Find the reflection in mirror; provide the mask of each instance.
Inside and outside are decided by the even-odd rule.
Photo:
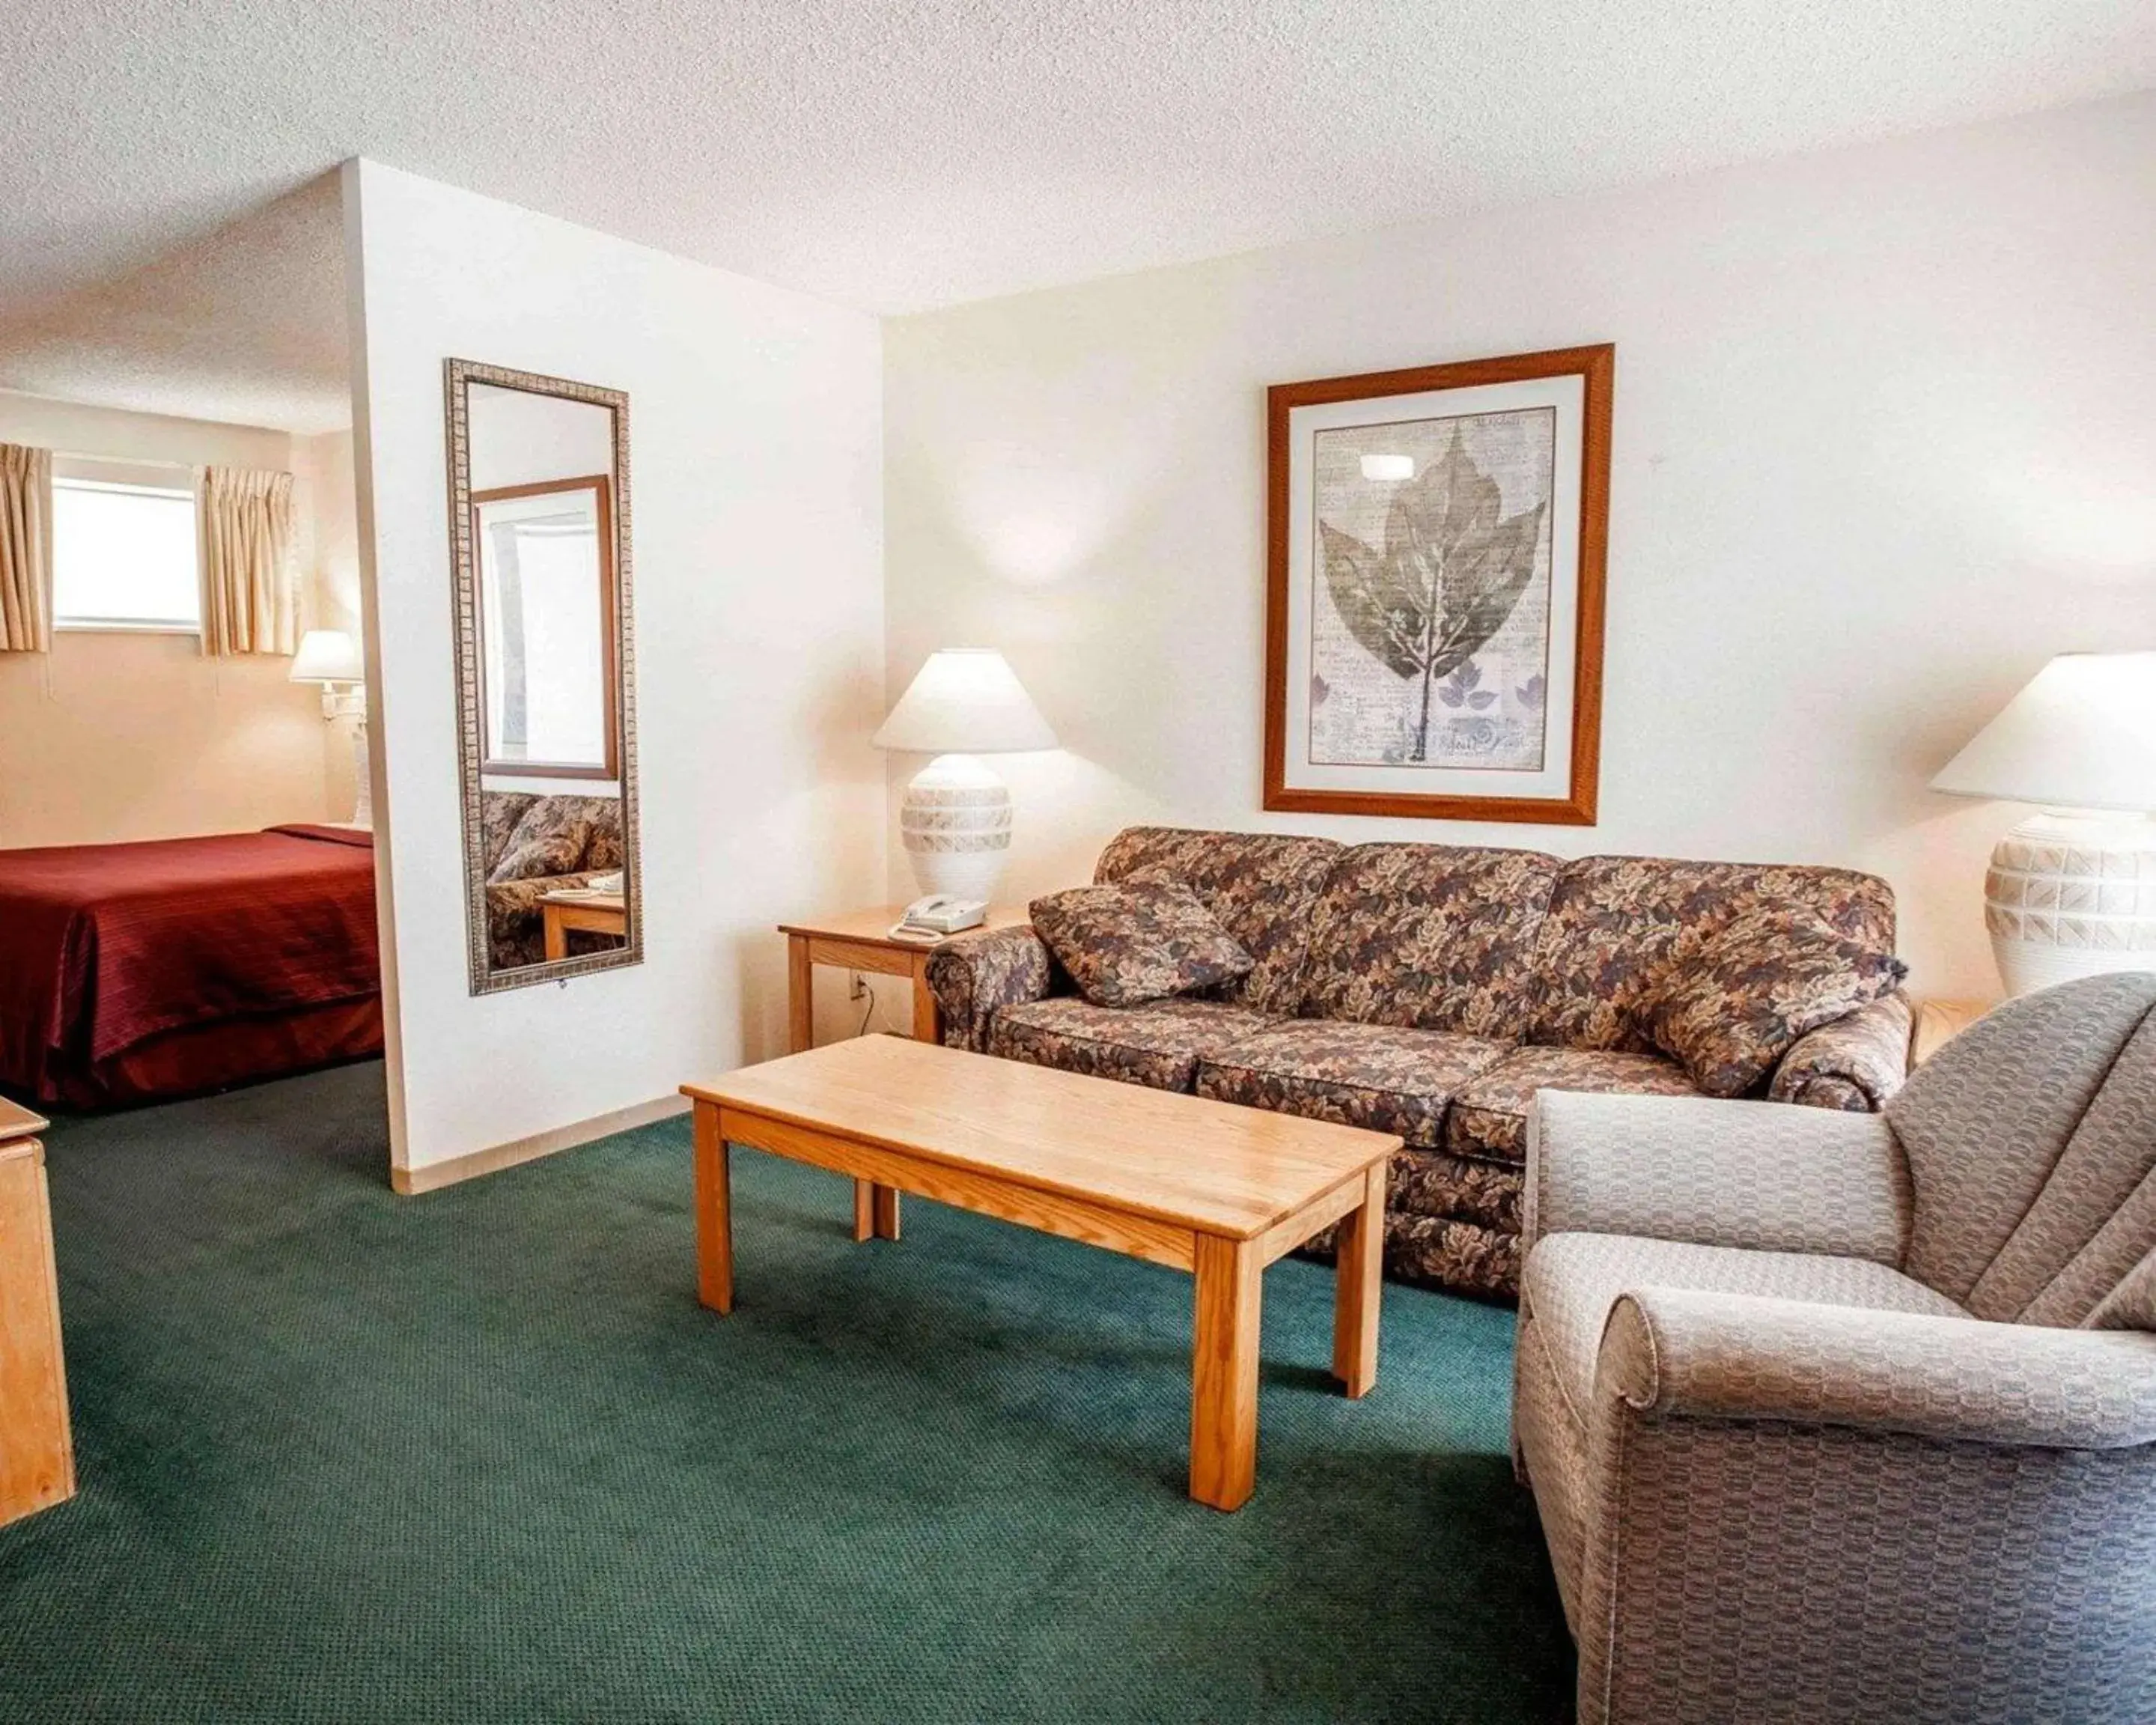
[[[547,481],[474,494],[475,539],[479,555],[485,772],[517,772],[540,776],[613,778],[615,771],[608,622],[611,608],[609,480],[603,475],[567,481]]]
[[[461,735],[472,988],[478,993],[640,961],[642,944],[638,887],[626,473],[626,398],[617,392],[454,360],[448,366]]]

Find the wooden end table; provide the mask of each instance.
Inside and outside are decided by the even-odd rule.
[[[27,1109],[0,1098],[0,1525],[70,1498],[76,1488],[64,1376],[56,1273],[43,1147],[36,1134],[49,1122]]]
[[[788,943],[788,1051],[798,1054],[814,1046],[813,972],[819,964],[875,974],[911,978],[911,1035],[919,1041],[941,1042],[941,1017],[926,979],[927,963],[936,945],[896,940],[888,932],[904,915],[903,905],[862,909],[819,919],[778,925]],[[867,1181],[855,1181],[854,1229],[856,1242],[876,1237],[897,1240],[901,1225],[898,1191]],[[985,922],[960,935],[1029,922],[1024,907],[992,907]]]
[[[552,961],[568,957],[567,935],[573,930],[627,938],[626,896],[622,893],[600,894],[580,893],[573,895],[546,895],[541,900],[545,959]]]
[[[693,1101],[699,1292],[704,1306],[730,1314],[735,1296],[728,1145],[737,1143],[1191,1273],[1195,1291],[1188,1493],[1212,1508],[1235,1511],[1255,1487],[1262,1273],[1265,1266],[1332,1224],[1339,1224],[1332,1371],[1350,1398],[1363,1396],[1375,1384],[1387,1166],[1403,1142],[1395,1136],[1057,1070],[891,1036],[857,1038],[680,1088]]]

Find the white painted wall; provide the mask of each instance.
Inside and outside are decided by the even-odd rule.
[[[1563,203],[1179,267],[895,321],[885,326],[888,684],[896,691],[938,645],[1001,646],[1068,747],[1061,754],[1008,758],[1019,820],[1008,896],[1081,880],[1112,831],[1135,820],[1589,850],[1851,863],[1892,880],[1918,988],[1947,995],[1996,992],[1978,905],[1984,855],[2017,811],[1932,796],[1924,781],[2055,650],[2156,645],[2156,98],[2143,97]],[[1592,829],[1266,815],[1260,811],[1265,384],[1603,341],[1618,345],[1601,825]],[[893,842],[893,889],[911,891]]]
[[[348,723],[325,724],[316,689],[289,683],[290,659],[269,655],[204,658],[197,634],[59,630],[49,655],[0,654],[0,847],[101,843],[256,829],[275,823],[344,817],[352,809]],[[302,625],[339,627],[336,566],[353,536],[349,435],[297,438],[280,430],[129,412],[0,390],[0,439],[72,454],[148,463],[147,475],[183,487],[198,465],[227,465],[293,471]]]
[[[347,208],[357,229],[358,398],[378,803],[387,826],[393,1157],[408,1169],[511,1142],[668,1096],[682,1081],[780,1050],[786,981],[777,919],[877,896],[885,876],[882,770],[865,742],[881,711],[880,336],[875,320],[364,162],[347,167]],[[443,359],[454,355],[625,389],[629,398],[638,719],[647,957],[643,966],[475,999],[467,993],[443,434]]]

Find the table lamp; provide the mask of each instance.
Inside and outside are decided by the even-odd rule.
[[[1995,847],[1986,876],[1986,921],[2003,981],[2014,995],[2087,974],[2156,968],[2156,650],[2056,656],[1930,781],[1933,788],[1953,795],[2039,804],[2041,810],[2010,830]]]
[[[934,758],[908,783],[901,808],[901,840],[923,891],[988,901],[1007,860],[1013,824],[1009,788],[978,757],[986,753],[1041,751],[1057,747],[1055,735],[999,652],[988,648],[941,649],[929,657],[871,741],[879,749],[930,754]]]
[[[304,634],[288,675],[292,682],[321,685],[323,717],[326,722],[346,716],[357,720],[352,742],[356,781],[356,803],[351,824],[371,828],[371,804],[362,658],[352,634],[343,630],[311,629]]]

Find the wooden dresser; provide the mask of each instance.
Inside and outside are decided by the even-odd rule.
[[[0,1525],[71,1497],[75,1483],[64,1371],[56,1272],[43,1146],[34,1134],[49,1124],[44,1118],[0,1098]]]

